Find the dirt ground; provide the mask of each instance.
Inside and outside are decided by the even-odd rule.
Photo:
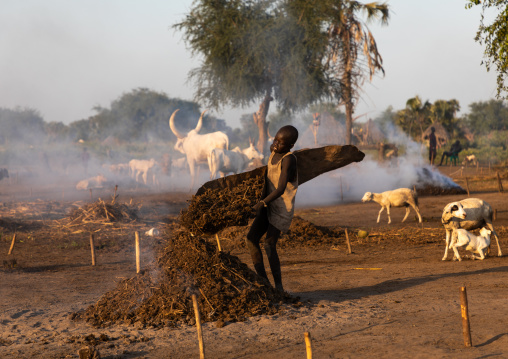
[[[374,203],[352,203],[316,208],[299,208],[295,214],[319,226],[348,228],[353,253],[349,255],[344,240],[333,244],[284,246],[280,251],[285,289],[305,303],[299,308],[289,306],[282,314],[252,317],[243,322],[228,323],[220,329],[212,321],[203,325],[206,358],[293,358],[305,356],[304,332],[310,332],[314,358],[409,358],[508,358],[508,310],[506,306],[508,261],[508,195],[492,192],[473,193],[470,197],[479,197],[490,203],[498,212],[494,225],[499,234],[505,256],[497,257],[497,247],[494,240],[491,253],[485,261],[465,259],[461,262],[441,260],[444,252],[444,232],[440,223],[441,210],[449,202],[462,199],[465,195],[420,197],[420,207],[424,221],[423,227],[416,222],[412,211],[406,223],[400,223],[404,209],[391,209],[392,224],[388,225],[385,212],[381,217],[381,224],[375,224],[380,205]],[[190,325],[177,328],[152,329],[123,325],[99,329],[70,319],[71,313],[86,308],[115,287],[119,280],[135,276],[134,231],[141,232],[141,266],[153,257],[153,243],[163,241],[168,224],[173,221],[190,196],[184,193],[155,194],[147,190],[120,194],[119,199],[139,208],[139,219],[135,222],[64,227],[62,220],[73,209],[90,200],[89,196],[67,190],[60,201],[50,201],[39,192],[29,193],[14,186],[3,186],[0,192],[0,259],[4,264],[0,269],[0,358],[77,358],[78,349],[91,343],[96,344],[102,358],[195,358],[199,355],[196,328]],[[459,291],[464,284],[467,288],[473,348],[464,348]],[[246,248],[233,246],[232,253],[251,266]],[[91,266],[89,239],[94,232],[97,266]],[[151,228],[158,228],[162,234],[153,238],[143,234]],[[7,256],[14,232],[17,237],[12,254]],[[366,239],[356,236],[359,228],[370,233]],[[105,198],[112,193],[95,193]],[[227,248],[228,240],[223,238],[223,245]]]

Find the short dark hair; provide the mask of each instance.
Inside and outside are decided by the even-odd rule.
[[[289,142],[293,145],[295,144],[297,140],[299,135],[298,131],[294,126],[290,125],[286,125],[286,126],[281,127],[278,132],[280,132],[284,134],[284,136],[288,138]]]
[[[434,132],[435,132],[435,128],[433,127],[431,127],[431,131]]]

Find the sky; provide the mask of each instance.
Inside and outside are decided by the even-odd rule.
[[[165,93],[170,97],[193,101],[195,87],[186,80],[189,70],[200,66],[199,59],[192,58],[182,39],[182,34],[173,29],[172,25],[182,20],[192,7],[192,0],[72,0],[3,0],[0,15],[0,108],[30,108],[39,111],[46,122],[62,122],[66,124],[93,116],[95,106],[107,107],[123,94],[141,87]],[[389,0],[391,18],[388,26],[369,25],[384,61],[385,77],[376,76],[371,83],[366,83],[361,101],[356,110],[356,114],[374,118],[391,105],[395,110],[404,108],[407,100],[417,95],[428,101],[457,99],[462,107],[459,115],[467,113],[469,103],[493,99],[496,94],[496,75],[482,67],[483,49],[474,39],[480,20],[480,8],[465,10],[466,0]],[[239,116],[257,111],[257,105],[249,108],[226,108],[212,114],[227,121],[228,126],[239,127]]]

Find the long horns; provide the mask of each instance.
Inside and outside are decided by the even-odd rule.
[[[202,126],[202,121],[204,113],[208,110],[204,110],[201,114],[199,120],[195,129],[195,130],[197,134],[200,130]]]
[[[185,137],[187,137],[186,136],[180,133],[176,128],[174,122],[174,118],[179,109],[176,109],[172,114],[169,120],[169,126],[170,128],[177,138],[181,139]],[[199,132],[202,126],[202,121],[204,113],[208,110],[204,110],[201,114],[198,122],[195,129],[196,133]]]
[[[176,109],[172,114],[169,120],[169,126],[170,128],[177,138],[181,139],[185,137],[185,136],[180,133],[176,128],[174,124],[174,119],[175,115],[179,110],[180,109]]]

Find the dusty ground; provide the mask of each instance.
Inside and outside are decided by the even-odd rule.
[[[443,205],[466,196],[420,197],[424,231],[416,222],[412,212],[407,223],[401,225],[404,209],[392,209],[392,224],[387,226],[385,212],[379,225],[375,223],[379,206],[374,203],[352,203],[327,207],[299,209],[296,214],[318,225],[347,227],[351,234],[353,254],[348,254],[346,244],[285,247],[280,251],[285,288],[306,303],[302,308],[290,308],[281,315],[254,317],[244,322],[228,324],[218,329],[214,323],[206,323],[203,328],[206,354],[208,358],[292,358],[305,356],[304,332],[311,332],[314,358],[409,357],[413,358],[458,357],[465,358],[508,357],[508,310],[506,306],[508,261],[506,256],[497,258],[497,245],[493,245],[491,255],[484,261],[465,260],[461,262],[441,261],[444,250],[444,234],[439,221]],[[97,301],[102,294],[114,288],[120,279],[135,276],[134,231],[144,232],[153,227],[163,230],[186,203],[187,194],[120,193],[120,199],[138,206],[141,219],[133,223],[64,228],[58,222],[73,207],[70,199],[88,201],[90,196],[67,191],[60,202],[50,202],[35,191],[31,195],[25,190],[21,195],[14,186],[4,186],[0,198],[5,203],[0,209],[0,261],[16,259],[16,268],[0,267],[0,358],[78,358],[77,349],[94,341],[103,358],[195,358],[199,354],[195,327],[156,330],[125,326],[97,329],[84,323],[71,321],[68,315]],[[490,192],[470,194],[488,201],[497,211],[498,218],[494,223],[501,237],[501,248],[508,255],[508,195]],[[472,333],[473,348],[465,348],[463,343],[458,289],[467,285]],[[142,264],[152,258],[152,242],[161,241],[165,233],[158,237],[142,236]],[[90,266],[89,233],[95,232],[97,265]],[[236,248],[231,252],[250,265],[250,260],[245,248]],[[365,239],[356,238],[357,229],[367,230],[371,235]],[[18,237],[11,256],[7,256],[14,231]],[[103,199],[111,194],[103,193]]]

